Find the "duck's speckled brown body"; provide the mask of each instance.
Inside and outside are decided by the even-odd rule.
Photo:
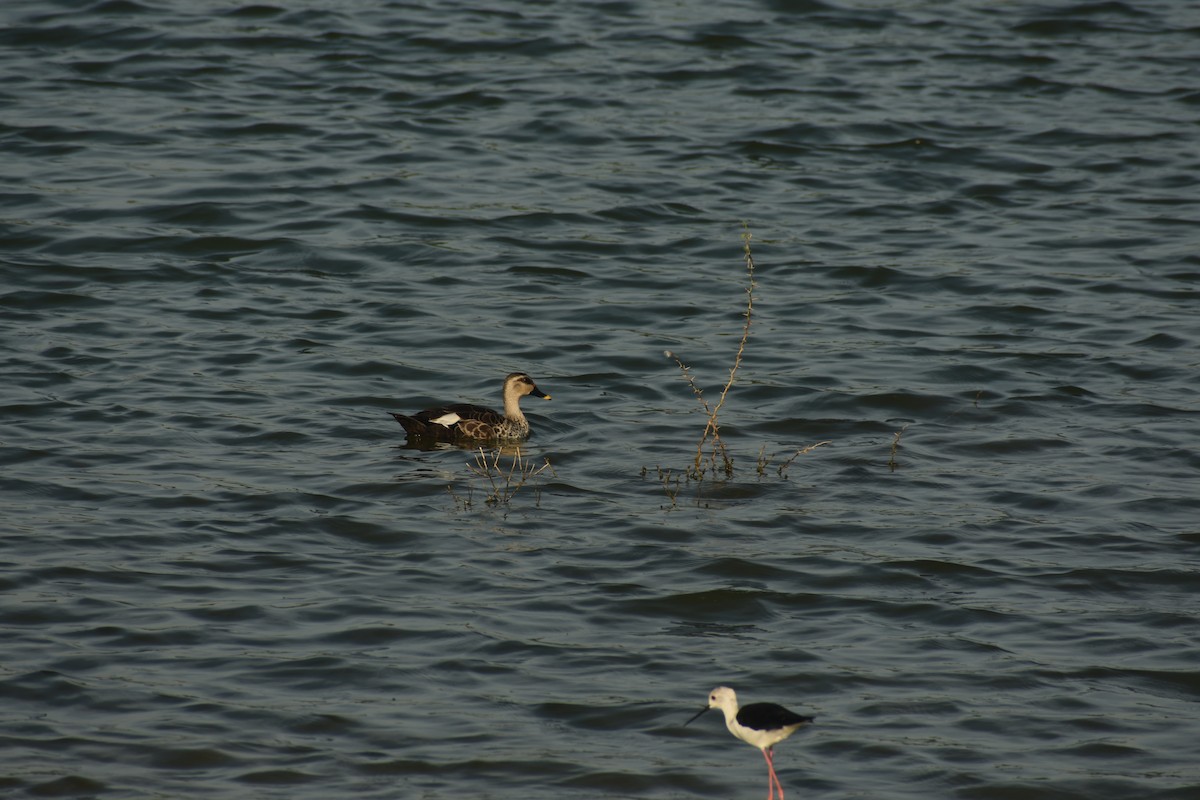
[[[482,406],[467,404],[449,404],[427,409],[410,416],[393,413],[393,417],[403,426],[410,439],[456,442],[520,440],[527,438],[530,432],[529,424],[520,407],[520,398],[529,395],[549,400],[550,396],[540,391],[528,374],[517,372],[506,376],[503,390],[504,414]]]

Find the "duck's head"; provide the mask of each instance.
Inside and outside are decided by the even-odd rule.
[[[505,396],[514,395],[518,397],[530,395],[547,400],[551,400],[551,396],[539,390],[531,377],[525,373],[515,372],[508,375],[505,380],[504,389]]]

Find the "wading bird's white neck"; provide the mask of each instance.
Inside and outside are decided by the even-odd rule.
[[[711,693],[709,700],[709,707],[716,708],[722,711],[727,727],[734,735],[738,735],[735,726],[739,726],[736,719],[739,708],[737,697],[735,691],[728,687],[719,687]]]

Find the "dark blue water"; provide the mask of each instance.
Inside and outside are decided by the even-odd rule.
[[[775,762],[789,799],[1190,800],[1200,796],[1200,467],[1197,11],[1189,3],[566,2],[266,4],[39,0],[0,8],[0,621],[0,796],[19,798],[762,798],[767,778],[761,756],[728,735],[714,713],[682,727],[719,683],[818,718],[777,750]],[[526,402],[535,437],[519,451],[412,450],[390,415],[449,400],[498,404],[502,376],[519,368],[555,399]],[[717,416],[723,452],[703,435],[707,415],[667,350],[678,356],[711,409],[738,365]]]

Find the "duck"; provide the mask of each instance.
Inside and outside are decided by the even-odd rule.
[[[529,395],[550,401],[551,396],[541,391],[530,376],[523,372],[513,372],[506,376],[503,386],[503,415],[487,407],[467,403],[447,404],[427,409],[410,416],[396,413],[391,414],[404,428],[410,440],[457,442],[524,440],[530,435],[530,426],[520,407],[520,398]]]

